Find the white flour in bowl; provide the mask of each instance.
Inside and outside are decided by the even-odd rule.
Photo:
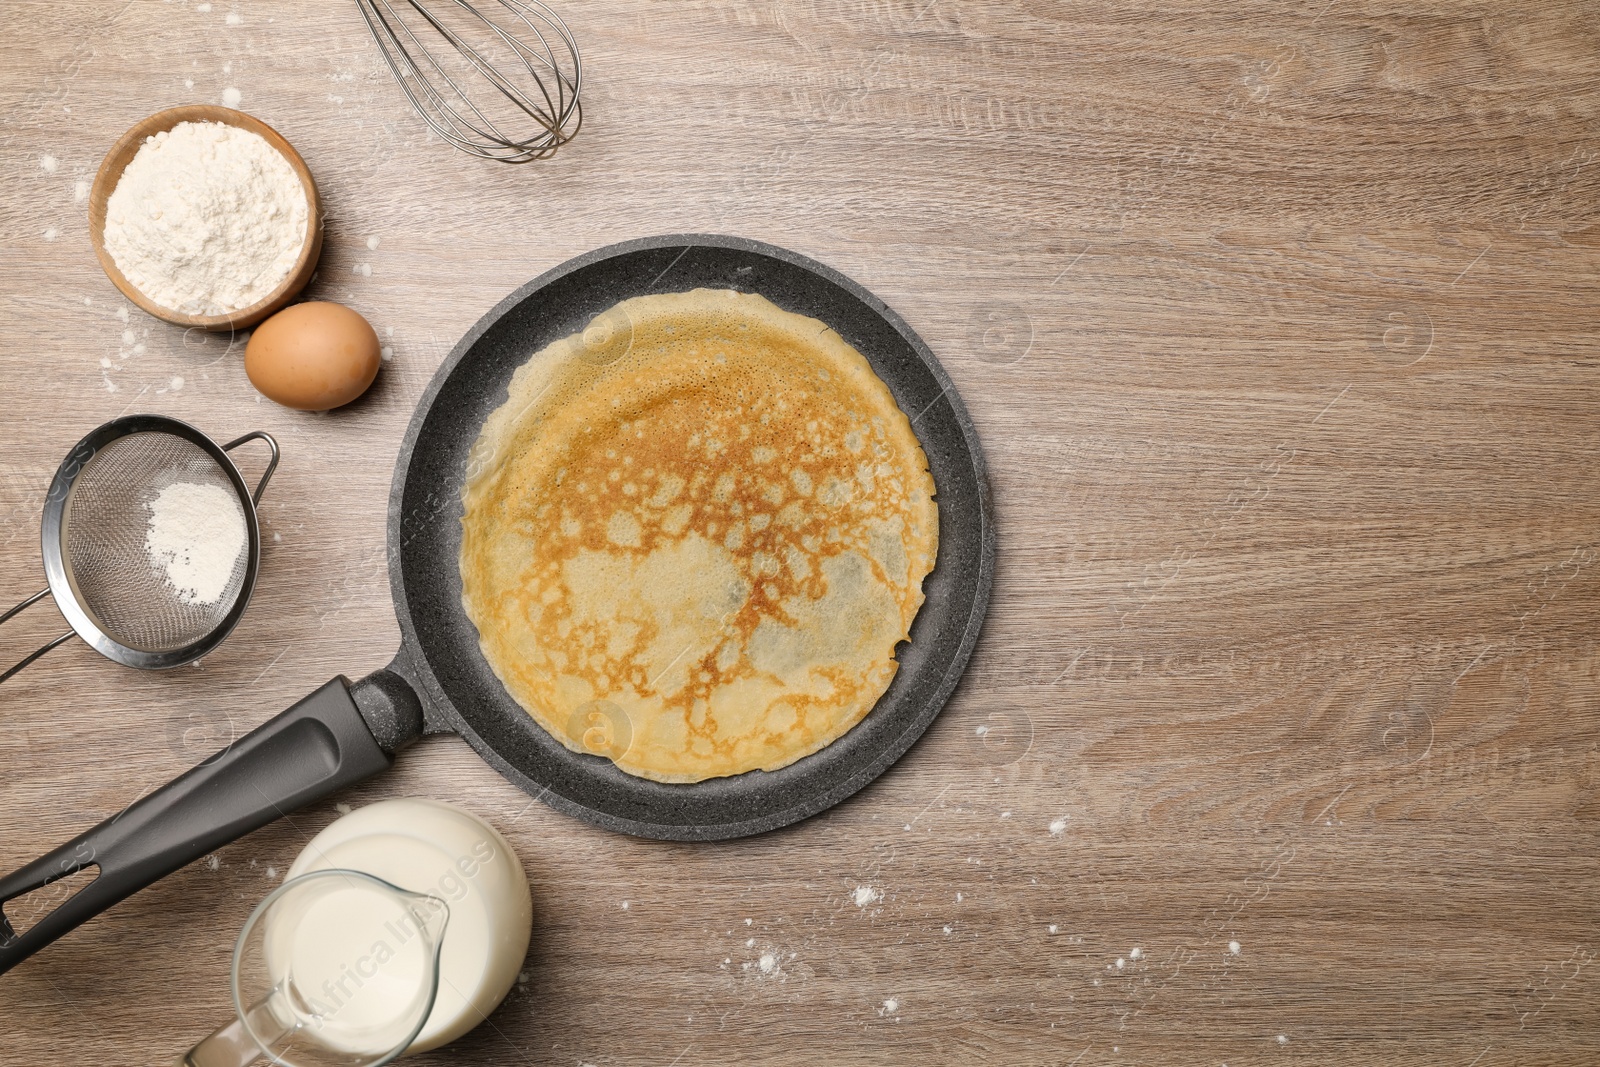
[[[258,134],[218,122],[183,122],[146,140],[125,168],[107,202],[103,242],[124,278],[158,305],[190,315],[216,315],[247,308],[269,295],[294,268],[305,242],[310,207],[305,189],[289,161]]]
[[[217,484],[177,482],[167,486],[145,506],[150,510],[145,546],[153,566],[165,575],[183,604],[213,605],[226,593],[235,568],[247,548],[248,534],[240,503],[235,495]]]

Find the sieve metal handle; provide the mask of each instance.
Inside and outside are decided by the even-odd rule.
[[[4,682],[42,656],[74,636],[74,631],[70,630],[48,642],[0,674],[0,684]],[[49,594],[48,586],[0,615],[0,626]]]
[[[210,852],[295,809],[388,768],[393,759],[373,734],[389,732],[375,714],[373,727],[355,701],[360,696],[366,704],[368,683],[357,683],[355,696],[341,675],[219,753],[70,842],[0,880],[0,974],[128,896]],[[6,904],[76,872],[98,866],[96,878],[20,931],[23,915],[5,909]],[[414,729],[420,733],[420,711]]]
[[[13,607],[0,616],[0,625],[4,623],[49,594],[49,588],[46,587]]]
[[[265,488],[280,460],[280,449],[275,439],[269,434],[263,431],[253,431],[221,446],[224,452],[229,452],[238,446],[251,440],[260,439],[267,443],[271,453],[269,462],[252,494],[252,503],[258,506]]]

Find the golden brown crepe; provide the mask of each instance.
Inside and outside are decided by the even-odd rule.
[[[538,351],[513,377],[507,402],[489,417],[473,450],[463,494],[462,598],[489,664],[515,699],[569,749],[608,756],[630,775],[679,783],[784,766],[829,744],[861,721],[890,683],[937,551],[937,514],[926,459],[906,417],[863,357],[821,322],[781,310],[761,296],[703,289],[629,299],[596,318],[586,330]]]

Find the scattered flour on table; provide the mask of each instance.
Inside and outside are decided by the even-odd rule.
[[[1058,836],[1064,832],[1067,827],[1067,817],[1062,817],[1056,819],[1049,824],[1048,829],[1052,836]]]
[[[124,277],[157,304],[189,314],[219,315],[253,305],[274,290],[297,263],[307,232],[309,208],[306,192],[289,161],[258,134],[225,124],[185,122],[147,139],[127,166],[108,200],[103,242]]]
[[[236,567],[248,544],[247,527],[238,499],[231,492],[215,484],[176,482],[166,487],[146,505],[150,513],[145,544],[152,565],[164,574],[183,604],[215,605],[226,591]]]
[[[59,166],[59,160],[51,154],[42,154],[39,158],[39,164],[41,169],[48,174],[52,174],[56,172]]]
[[[1241,954],[1242,948],[1241,944],[1236,940],[1229,942],[1228,947],[1229,953],[1236,956]]]
[[[852,900],[858,908],[864,908],[883,898],[881,892],[869,886],[856,887],[852,895]]]
[[[235,87],[228,87],[223,90],[222,99],[223,105],[232,108],[237,108],[242,100],[242,95],[240,90]]]

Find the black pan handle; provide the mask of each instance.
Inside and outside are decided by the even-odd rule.
[[[0,973],[4,973],[34,953],[139,890],[196,859],[293,810],[390,767],[394,752],[421,733],[421,707],[410,687],[389,671],[380,671],[352,687],[341,675],[216,755],[82,835],[0,881]],[[21,917],[5,915],[6,903],[81,870],[98,866],[93,880],[19,933],[15,924]]]

